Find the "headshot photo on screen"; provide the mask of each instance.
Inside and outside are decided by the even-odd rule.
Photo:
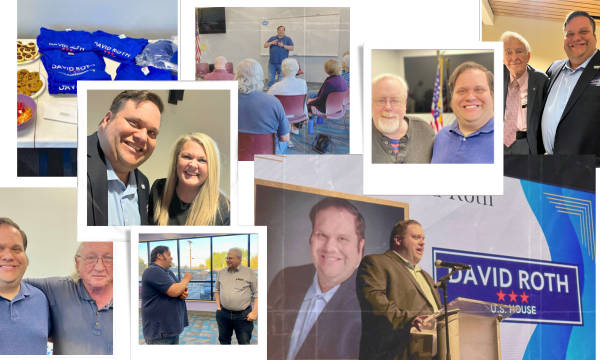
[[[270,325],[267,334],[269,343],[268,358],[351,359],[358,358],[361,314],[356,292],[356,269],[364,255],[385,252],[389,247],[389,237],[394,225],[408,216],[408,204],[304,187],[284,188],[284,184],[256,179],[255,223],[268,227],[268,320]],[[322,293],[328,298],[327,306],[318,311],[308,307],[305,300]],[[312,326],[305,329],[302,325],[306,321],[312,322]]]

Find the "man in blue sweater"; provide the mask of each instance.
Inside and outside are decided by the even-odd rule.
[[[289,51],[294,51],[294,43],[290,37],[285,36],[285,27],[280,25],[277,29],[277,36],[271,36],[264,45],[264,48],[269,48],[270,57],[268,66],[269,78],[268,87],[272,86],[274,83],[276,74],[278,74],[278,81],[283,78],[281,67],[282,61],[289,57]]]

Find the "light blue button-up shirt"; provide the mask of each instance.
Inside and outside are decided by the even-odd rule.
[[[317,274],[316,272],[312,283],[305,296],[298,314],[292,334],[287,359],[294,359],[297,354],[318,317],[328,302],[334,295],[339,288],[341,284],[337,285],[325,293],[322,293],[318,282]]]
[[[546,103],[542,118],[542,136],[545,149],[548,154],[553,154],[553,150],[555,139],[556,130],[568,101],[572,92],[585,68],[598,50],[596,50],[586,61],[574,70],[571,69],[569,60],[565,63],[549,93]]]
[[[106,158],[108,187],[108,226],[122,226],[141,225],[141,220],[138,203],[137,183],[134,171],[130,172],[127,186],[119,179],[108,159]]]

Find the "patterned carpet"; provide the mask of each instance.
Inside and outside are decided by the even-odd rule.
[[[188,311],[188,316],[189,326],[185,328],[183,332],[180,336],[180,345],[184,345],[219,344],[218,337],[218,328],[214,313],[210,312]],[[139,318],[139,345],[145,345],[143,334],[141,315],[141,311],[140,309]],[[257,344],[258,338],[258,325],[256,320],[254,323],[254,329],[251,340],[251,344]],[[232,339],[232,344],[237,344],[237,340],[234,331]]]

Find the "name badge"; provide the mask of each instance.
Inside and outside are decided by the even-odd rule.
[[[237,280],[244,281],[244,279],[240,278],[235,279]]]
[[[599,77],[593,78],[591,82],[590,81],[589,86],[600,86],[600,75]]]

